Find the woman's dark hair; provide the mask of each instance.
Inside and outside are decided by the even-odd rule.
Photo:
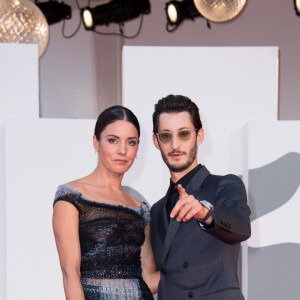
[[[116,121],[120,120],[124,120],[129,122],[133,124],[137,130],[138,132],[138,137],[140,137],[140,126],[137,118],[132,111],[125,107],[119,105],[115,105],[108,108],[103,111],[99,116],[96,122],[94,133],[95,137],[96,135],[97,140],[100,140],[100,136],[102,131],[110,124]]]
[[[185,96],[179,95],[172,95],[172,94],[160,99],[154,107],[154,112],[152,117],[153,121],[153,133],[157,133],[159,124],[159,116],[163,113],[172,113],[187,112],[190,114],[191,120],[194,126],[197,131],[202,128],[198,106],[189,98]]]

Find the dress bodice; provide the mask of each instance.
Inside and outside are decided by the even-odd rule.
[[[78,191],[67,184],[59,186],[55,197],[54,204],[58,201],[66,201],[75,206],[79,213],[79,233],[81,252],[81,277],[98,279],[101,278],[115,279],[124,278],[141,278],[142,274],[140,257],[141,251],[141,247],[144,242],[145,237],[144,230],[150,219],[149,206],[143,201],[139,207],[130,207],[109,203],[89,200]]]

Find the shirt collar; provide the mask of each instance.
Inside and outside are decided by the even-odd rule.
[[[177,191],[177,185],[180,184],[181,184],[183,188],[185,188],[195,174],[201,169],[202,165],[201,164],[197,164],[199,165],[195,167],[195,168],[190,171],[176,182],[177,183],[172,182],[171,178],[170,181],[170,187],[171,191]]]

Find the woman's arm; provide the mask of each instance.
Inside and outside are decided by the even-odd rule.
[[[59,201],[55,203],[53,213],[53,229],[60,262],[61,269],[63,274],[63,282],[66,298],[68,300],[83,300],[85,299],[80,279],[80,269],[81,253],[79,239],[79,231],[78,229],[79,225],[78,210],[71,204],[64,201]]]
[[[155,263],[153,254],[152,249],[150,237],[150,224],[148,224],[145,229],[145,240],[141,250],[142,271],[142,275],[145,281],[149,287],[152,293],[152,294],[156,294],[158,289],[158,285],[160,278],[160,272],[156,269],[156,265]]]

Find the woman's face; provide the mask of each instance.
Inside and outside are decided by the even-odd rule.
[[[101,133],[99,142],[94,135],[94,145],[95,149],[98,153],[99,166],[104,168],[108,171],[119,174],[123,174],[129,169],[133,162],[135,158],[137,153],[139,140],[137,130],[133,124],[127,121],[123,120],[118,120],[108,125]]]

